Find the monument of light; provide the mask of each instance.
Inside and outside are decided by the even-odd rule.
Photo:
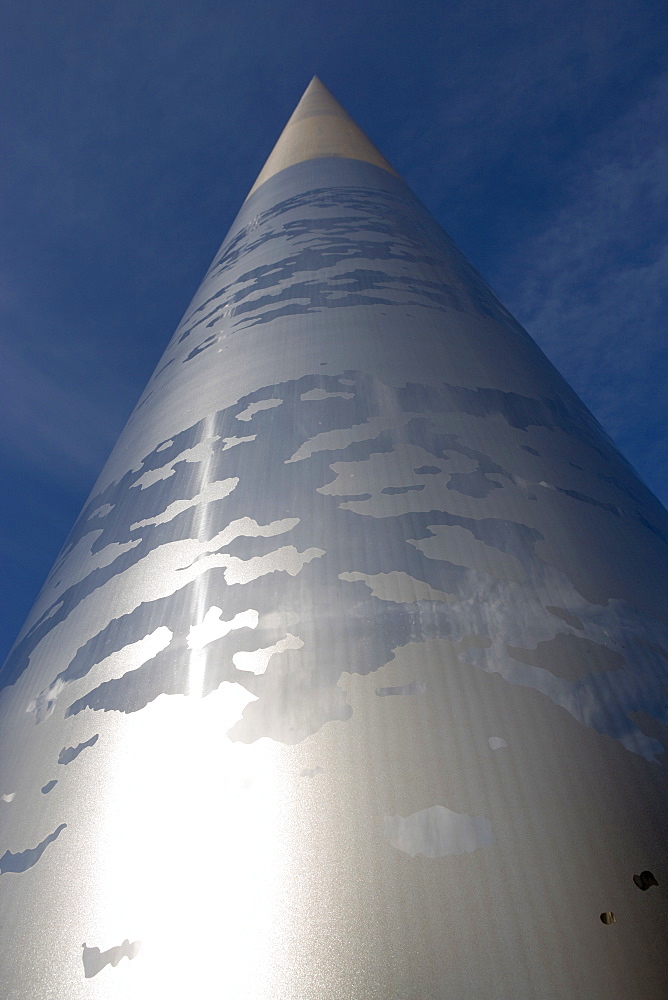
[[[466,1000],[662,1000],[666,996],[668,895],[666,782],[668,647],[666,557],[668,518],[585,407],[389,165],[318,80],[312,81],[244,204],[113,451],[0,674],[0,852],[1,996],[7,1000],[183,1000]]]

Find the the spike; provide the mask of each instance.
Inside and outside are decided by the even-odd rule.
[[[294,164],[318,158],[341,157],[366,162],[379,167],[397,176],[395,171],[374,145],[350,117],[320,80],[314,76],[285,127],[250,192],[249,196],[271,177]]]

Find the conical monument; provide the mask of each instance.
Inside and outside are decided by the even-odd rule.
[[[0,829],[1,995],[8,1000],[145,1000],[149,997],[245,1000],[664,1000],[668,978],[667,894],[668,600],[665,574],[668,518],[575,394],[326,88],[314,78],[280,137],[126,426],[0,674]]]

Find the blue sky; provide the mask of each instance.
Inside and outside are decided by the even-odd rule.
[[[585,4],[550,0],[532,2],[355,0],[230,3],[210,0],[109,0],[105,3],[8,0],[0,13],[0,211],[0,456],[3,472],[0,525],[3,595],[0,607],[0,659],[4,658],[111,448],[262,164],[313,73],[318,74],[441,223],[584,399],[644,479],[665,503],[668,498],[668,381],[666,208],[668,201],[668,11],[660,0],[597,0]]]

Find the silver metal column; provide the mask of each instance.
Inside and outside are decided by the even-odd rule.
[[[98,481],[0,675],[0,855],[1,995],[4,1000],[228,1000],[664,1000],[667,987],[668,870],[666,777],[668,650],[667,517],[583,405],[374,147],[316,79],[307,90],[217,255]]]

